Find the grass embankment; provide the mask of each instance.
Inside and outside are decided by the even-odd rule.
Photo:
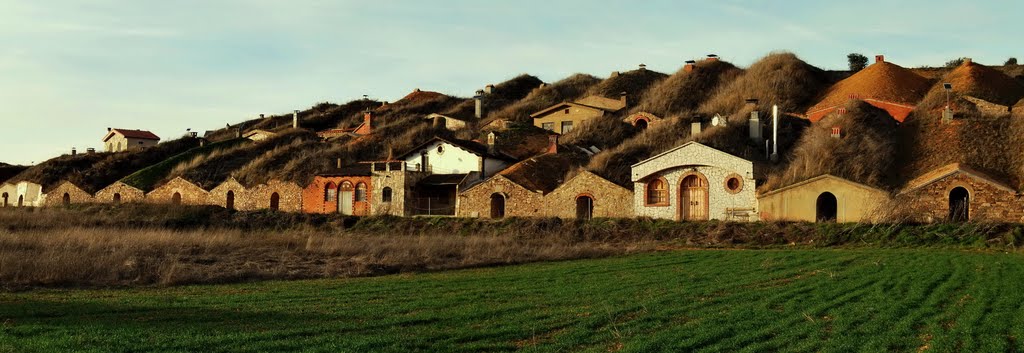
[[[233,139],[214,143],[192,149],[169,158],[158,163],[142,169],[120,180],[127,184],[145,191],[153,190],[157,183],[166,178],[173,169],[180,164],[186,163],[195,158],[240,145],[250,141],[246,139]]]
[[[132,352],[230,351],[235,352],[293,351],[314,352],[565,352],[711,352],[732,351],[821,352],[878,351],[991,352],[1021,351],[1024,331],[1022,283],[1011,279],[1024,277],[1024,259],[1018,254],[976,253],[946,250],[806,250],[685,251],[408,276],[146,289],[87,291],[42,291],[0,295],[0,351],[23,352],[85,351]]]

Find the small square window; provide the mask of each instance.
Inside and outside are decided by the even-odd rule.
[[[569,110],[568,108],[564,110],[564,114],[569,114],[570,112],[570,108]]]
[[[573,122],[571,121],[564,121],[562,122],[561,123],[561,133],[564,134],[569,132],[572,131],[573,127]]]
[[[554,124],[553,122],[550,122],[546,123],[542,123],[542,128],[549,131],[553,131],[554,129]]]

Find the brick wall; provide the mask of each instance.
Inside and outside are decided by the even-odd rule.
[[[294,183],[272,180],[265,184],[260,184],[250,188],[248,192],[243,195],[243,203],[248,209],[257,210],[270,209],[272,196],[274,193],[278,193],[278,210],[285,212],[301,212],[302,208],[302,197],[303,189]]]
[[[232,208],[236,210],[248,210],[252,208],[245,204],[246,199],[245,194],[249,191],[246,187],[240,183],[232,177],[223,182],[208,193],[207,204],[228,208],[229,191],[233,197]]]
[[[1009,191],[979,179],[958,172],[938,180],[906,194],[899,195],[895,204],[906,211],[905,216],[912,220],[923,222],[934,222],[945,221],[949,214],[949,194],[956,187],[964,187],[969,192],[969,217],[971,221],[1024,222],[1024,210],[1021,198],[1016,192]]]
[[[371,215],[371,200],[375,197],[371,176],[316,176],[312,182],[302,192],[302,211],[306,213],[336,213],[341,203],[339,198],[346,194],[341,188],[347,181],[352,187],[352,192],[347,195],[352,205],[352,214],[358,216]],[[356,201],[355,187],[361,183],[365,184],[367,189],[366,201]],[[331,185],[332,193],[328,198],[328,185]]]
[[[633,192],[587,171],[581,171],[575,176],[544,197],[544,202],[546,207],[545,214],[552,217],[567,218],[576,218],[577,197],[585,195],[593,198],[593,217],[626,218],[634,218],[633,203]]]
[[[58,186],[52,189],[47,193],[46,202],[46,206],[63,206],[65,201],[63,195],[68,194],[68,203],[72,204],[89,203],[93,202],[93,196],[83,190],[70,182],[65,181]]]
[[[180,177],[176,177],[169,182],[146,194],[145,201],[151,203],[172,204],[175,193],[180,195],[180,203],[183,205],[206,205],[209,197],[208,192],[195,184]]]
[[[120,196],[120,203],[132,203],[143,202],[145,198],[145,193],[141,190],[123,183],[121,182],[116,182],[99,191],[94,196],[94,201],[101,203],[114,203],[115,196]]]
[[[498,194],[502,196],[504,201],[504,217],[537,217],[545,215],[545,201],[542,194],[528,190],[500,174],[470,188],[458,196],[459,202],[457,217],[472,217],[491,218],[492,213],[492,195]]]

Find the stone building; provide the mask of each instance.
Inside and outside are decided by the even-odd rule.
[[[458,130],[464,128],[468,125],[468,122],[462,119],[437,113],[433,113],[426,116],[424,119],[435,125],[441,126],[448,130],[453,131]]]
[[[880,208],[890,202],[890,194],[886,191],[831,175],[822,175],[801,182],[764,193],[758,197],[760,220],[775,221],[836,222],[844,223],[851,222],[876,222],[884,219],[884,214]]]
[[[303,190],[302,199],[302,212],[307,213],[340,213],[344,215],[366,216],[371,214],[371,200],[373,196],[373,190],[371,174],[371,164],[360,164],[340,168],[330,173],[321,174],[314,177],[313,181]]]
[[[924,222],[947,221],[977,221],[1022,222],[1024,218],[1021,196],[1015,188],[986,174],[961,164],[950,164],[929,172],[910,181],[896,197],[900,210],[905,210],[908,214],[902,216],[914,221]]]
[[[96,192],[94,196],[94,201],[100,203],[111,203],[115,204],[128,203],[137,203],[145,201],[145,193],[139,189],[119,181],[118,181]]]
[[[49,190],[46,197],[46,206],[67,206],[73,204],[89,203],[93,202],[93,196],[72,183],[68,181],[64,181],[57,186]]]
[[[560,134],[565,134],[586,121],[616,113],[626,108],[626,96],[624,92],[619,99],[613,99],[597,96],[591,96],[572,102],[565,102],[557,104],[531,114],[535,126]]]
[[[633,192],[625,188],[586,170],[581,170],[574,176],[544,197],[546,208],[545,214],[550,217],[586,219],[595,218],[631,218],[635,216]]]
[[[241,136],[244,138],[256,142],[263,141],[273,137],[277,135],[277,133],[270,131],[260,129],[256,129],[247,132]]]
[[[261,184],[251,187],[243,196],[245,205],[253,210],[260,210],[267,209],[276,211],[291,212],[302,212],[302,200],[303,188],[292,182],[287,182],[276,180],[271,180],[265,184]]]
[[[752,162],[695,142],[689,142],[668,151],[633,165],[632,170],[632,180],[634,184],[634,207],[636,216],[680,220],[704,220],[757,221],[757,203]]]
[[[460,192],[459,199],[458,216],[463,217],[499,218],[510,217],[541,217],[547,215],[545,195],[555,190],[564,181],[564,177],[570,168],[577,167],[581,163],[568,154],[549,153],[524,160],[509,167],[483,182],[472,185]]]
[[[413,202],[415,201],[413,188],[421,180],[430,174],[418,171],[415,166],[407,166],[405,161],[397,160],[386,160],[382,161],[371,162],[372,169],[371,174],[371,186],[370,207],[372,214],[377,215],[409,216],[414,214]]]
[[[141,130],[136,130],[109,128],[107,133],[102,140],[105,147],[105,151],[110,152],[118,152],[144,148],[155,146],[159,143],[160,139],[158,136],[149,131]]]
[[[155,203],[177,205],[206,205],[210,194],[207,191],[193,183],[179,176],[153,190],[146,194],[145,201],[151,203]]]
[[[4,183],[0,188],[0,204],[4,207],[39,207],[45,204],[46,195],[42,194],[42,185],[27,181],[21,181],[14,183]]]
[[[641,129],[645,129],[652,125],[656,125],[660,123],[666,119],[661,118],[654,114],[646,112],[638,112],[629,115],[622,121]]]
[[[971,96],[963,96],[962,98],[970,103],[977,112],[984,116],[989,117],[1001,118],[1010,116],[1012,107],[995,103]]]
[[[251,205],[243,204],[246,199],[245,195],[249,190],[233,177],[229,178],[208,192],[207,204],[218,206],[231,210],[247,210],[251,209]]]

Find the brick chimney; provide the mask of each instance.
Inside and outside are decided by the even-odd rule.
[[[706,58],[707,61],[718,61],[719,59],[718,55],[714,54],[708,54]]]
[[[832,127],[831,132],[831,137],[836,139],[841,138],[841,127],[837,127]]]
[[[367,110],[364,114],[364,120],[363,127],[360,129],[365,133],[363,134],[368,134],[372,132],[373,111]]]
[[[689,72],[693,71],[696,62],[692,60],[689,60],[685,62],[684,69],[685,72]]]
[[[876,63],[880,63],[885,62],[885,58],[884,55],[876,55],[875,57],[875,61]]]
[[[558,152],[558,135],[556,134],[551,134],[553,135],[549,135],[549,145],[547,149],[546,153],[553,154],[559,153]]]

